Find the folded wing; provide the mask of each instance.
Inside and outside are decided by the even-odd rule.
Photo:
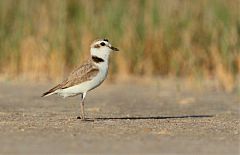
[[[98,74],[99,70],[90,60],[88,61],[82,65],[73,70],[68,77],[68,78],[61,83],[56,86],[43,94],[42,97],[52,95],[50,94],[54,94],[55,91],[61,89],[65,89],[82,83],[83,82],[91,80]]]

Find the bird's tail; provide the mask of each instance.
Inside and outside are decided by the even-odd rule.
[[[58,85],[48,91],[42,94],[41,97],[46,97],[56,93],[56,90],[58,90],[60,85]]]
[[[42,97],[46,97],[51,95],[55,93],[56,92],[48,92],[50,91],[44,93],[40,96]]]

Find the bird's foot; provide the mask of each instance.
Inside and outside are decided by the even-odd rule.
[[[84,122],[94,122],[94,119],[91,119],[83,117],[78,116],[77,119],[79,119]]]
[[[85,121],[87,119],[83,116],[80,116],[82,117],[78,116],[77,119],[81,119],[81,121]]]

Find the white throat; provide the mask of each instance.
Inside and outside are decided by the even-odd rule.
[[[95,49],[97,48],[91,48],[91,56],[95,56],[102,59],[106,62],[108,62],[109,58],[109,57],[111,50],[110,50],[107,48]]]
[[[109,56],[111,51],[107,49],[102,48],[102,49],[91,48],[91,56],[95,65],[98,66],[99,70],[99,72],[98,76],[101,82],[100,83],[106,78],[108,71],[109,60]]]

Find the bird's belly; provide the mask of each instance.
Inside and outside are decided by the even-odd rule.
[[[93,89],[100,85],[104,80],[106,76],[106,73],[99,72],[99,74],[91,80],[87,81],[77,85],[64,89],[59,90],[58,93],[60,95],[64,97],[74,96],[85,92],[89,92],[88,91]]]

